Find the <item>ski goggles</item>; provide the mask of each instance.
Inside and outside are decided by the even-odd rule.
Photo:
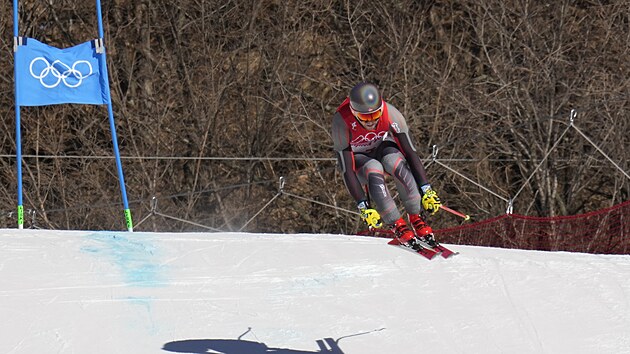
[[[382,106],[373,112],[365,113],[358,112],[351,108],[351,110],[354,116],[359,120],[365,122],[372,122],[377,120],[380,119],[383,113]]]

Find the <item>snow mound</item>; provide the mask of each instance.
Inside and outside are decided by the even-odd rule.
[[[167,233],[16,230],[0,230],[0,353],[281,353],[286,354],[319,353],[351,354],[360,353],[630,353],[630,256],[541,252],[451,245],[461,254],[446,260],[438,257],[431,261],[387,244],[385,239],[339,235],[222,233]]]

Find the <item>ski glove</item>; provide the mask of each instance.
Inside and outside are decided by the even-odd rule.
[[[436,192],[432,190],[431,186],[427,184],[421,187],[423,194],[421,202],[422,203],[422,207],[432,215],[433,215],[439,211],[441,204],[440,200]]]
[[[374,209],[370,208],[367,201],[362,201],[357,204],[357,206],[361,214],[362,220],[365,221],[369,228],[380,228],[382,225],[380,214]]]

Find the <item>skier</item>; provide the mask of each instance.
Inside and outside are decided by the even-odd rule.
[[[337,109],[332,122],[332,136],[337,157],[346,187],[356,202],[362,218],[369,227],[381,227],[383,223],[392,229],[398,241],[412,248],[416,248],[416,236],[422,241],[431,245],[435,244],[433,231],[420,214],[421,206],[432,215],[438,211],[441,205],[440,199],[429,183],[425,169],[415,150],[405,118],[393,105],[384,101],[377,87],[371,83],[362,82],[352,88],[349,95]],[[385,174],[393,176],[395,184],[414,231],[411,230],[398,209],[385,183]],[[363,187],[366,186],[370,197],[374,204],[374,209],[369,203]]]

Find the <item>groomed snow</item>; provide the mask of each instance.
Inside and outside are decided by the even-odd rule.
[[[0,353],[210,353],[249,354],[278,353],[287,354],[320,353],[351,354],[394,353],[630,353],[630,256],[597,255],[513,250],[452,245],[462,254],[447,260],[438,257],[431,262],[415,254],[387,245],[385,239],[337,235],[220,233],[168,233],[17,230],[0,230]]]

